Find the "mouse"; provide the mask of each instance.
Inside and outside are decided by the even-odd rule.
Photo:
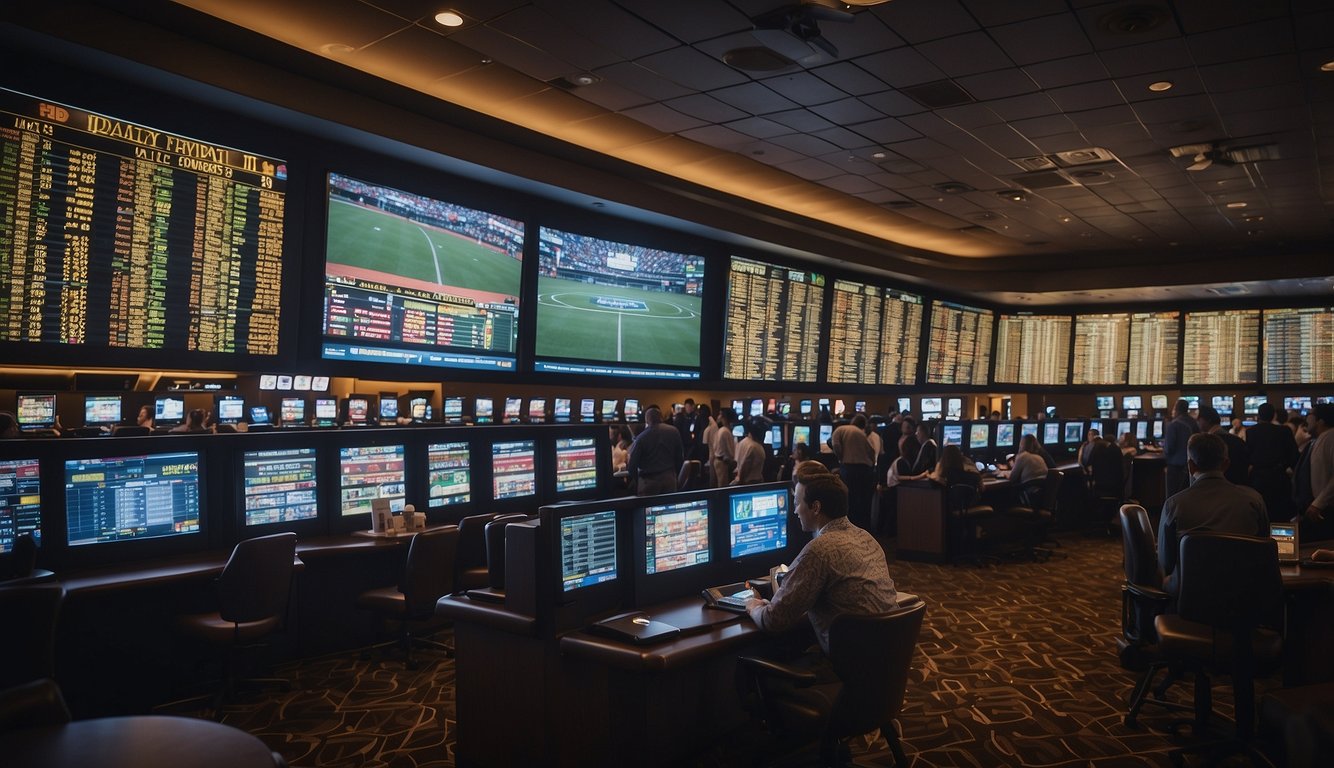
[[[644,617],[636,617],[632,619],[632,622],[638,625],[645,626],[649,625],[651,621],[648,617]]]

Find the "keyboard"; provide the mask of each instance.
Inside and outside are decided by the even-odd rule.
[[[747,598],[731,595],[722,597],[717,600],[718,607],[725,607],[737,610],[745,610]]]

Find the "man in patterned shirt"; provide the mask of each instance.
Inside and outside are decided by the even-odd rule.
[[[756,624],[765,630],[782,632],[796,625],[804,615],[808,617],[822,650],[827,653],[829,628],[835,618],[841,614],[872,615],[887,612],[897,607],[897,594],[888,570],[884,551],[872,535],[852,524],[847,518],[848,503],[847,488],[837,476],[826,471],[802,473],[795,478],[795,511],[804,529],[815,536],[799,553],[771,601],[753,597],[746,604],[747,611]]]

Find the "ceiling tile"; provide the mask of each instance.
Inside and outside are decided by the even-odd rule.
[[[1070,16],[1059,15],[1042,17],[1022,22],[991,28],[991,35],[1014,62],[1021,65],[1070,57],[1091,52],[1092,48],[1078,23]]]
[[[710,123],[721,123],[744,118],[747,114],[728,105],[706,94],[694,94],[664,102],[665,105],[675,110]]]
[[[1033,143],[1008,125],[996,125],[977,128],[970,133],[995,152],[1005,157],[1012,158],[1024,157],[1042,154]]]
[[[910,3],[888,3],[872,7],[871,11],[888,27],[909,43],[917,43],[972,31],[978,28],[977,21],[955,0],[932,0],[929,13],[922,13]]]
[[[886,89],[886,83],[863,69],[850,62],[840,62],[811,70],[811,73],[843,92],[858,96],[882,91]]]
[[[1034,92],[1039,89],[1037,85],[1022,69],[1003,69],[1000,70],[957,78],[956,82],[979,101],[983,101]]]
[[[1172,9],[1167,0],[1138,0],[1134,3],[1115,2],[1080,9],[1076,13],[1080,23],[1088,38],[1097,50],[1109,50],[1177,36],[1179,32]]]
[[[1288,11],[1286,3],[1276,3],[1256,2],[1252,0],[1175,0],[1173,4],[1183,30],[1188,35],[1210,30],[1246,25],[1252,25],[1256,22],[1286,16]]]
[[[705,122],[681,113],[660,104],[651,104],[624,110],[623,114],[666,133],[676,133],[705,125]]]
[[[1011,23],[1041,16],[1066,12],[1069,8],[1064,0],[1024,0],[1024,2],[996,2],[996,0],[964,0],[964,4],[974,17],[984,26],[993,26]]]
[[[833,144],[808,134],[791,134],[772,138],[770,142],[787,148],[807,156],[816,156],[828,154],[837,151],[839,148]]]
[[[530,45],[504,32],[484,25],[463,28],[450,36],[450,40],[466,46],[515,70],[543,82],[565,75],[578,68],[563,60]]]
[[[760,117],[752,117],[728,123],[727,127],[739,131],[755,138],[766,138],[791,133],[792,129],[776,122]]]
[[[808,180],[817,181],[840,175],[841,171],[836,167],[817,159],[811,158],[805,158],[776,166],[783,170]]]
[[[944,73],[918,52],[910,48],[902,48],[866,56],[856,60],[855,64],[882,80],[897,88],[941,80],[945,78]]]
[[[682,137],[708,145],[724,149],[733,149],[753,143],[754,138],[722,126],[711,125],[683,131],[678,134]]]
[[[1179,122],[1185,120],[1207,120],[1214,116],[1214,108],[1210,99],[1203,95],[1193,95],[1137,103],[1131,106],[1142,121],[1147,124],[1162,124]]]
[[[568,21],[571,26],[606,48],[617,52],[625,59],[631,59],[676,47],[680,42],[653,25],[628,12],[609,0],[580,0],[576,3],[565,0],[534,0],[536,5]],[[490,0],[472,0],[472,4],[479,6],[494,5]],[[440,5],[439,0],[430,0],[435,7]],[[450,5],[457,6],[456,2],[450,1]]]
[[[1124,104],[1125,100],[1116,85],[1109,80],[1048,90],[1047,93],[1063,112],[1082,111]]]
[[[636,63],[692,90],[705,91],[746,82],[746,76],[711,57],[689,47],[683,46],[638,59]]]
[[[798,131],[811,132],[835,127],[833,123],[805,109],[798,109],[789,111],[767,115],[768,118]]]
[[[769,78],[762,81],[764,85],[793,101],[802,105],[807,106],[829,102],[844,98],[847,94],[831,86],[822,80],[808,73],[802,72]]]
[[[987,102],[987,106],[1003,118],[1007,120],[1011,120],[1048,115],[1059,113],[1059,109],[1049,96],[1044,93],[1035,93]]]
[[[812,135],[834,144],[840,148],[846,150],[861,148],[877,143],[857,133],[841,127],[837,127],[815,132]]]
[[[1300,77],[1297,56],[1283,55],[1200,67],[1199,72],[1207,88],[1212,91],[1230,91],[1251,89],[1282,83],[1296,82]]]
[[[891,90],[867,95],[861,97],[863,102],[885,114],[896,117],[923,112],[927,109],[914,100],[898,91]]]
[[[642,94],[656,100],[663,100],[688,95],[691,91],[635,63],[626,62],[595,70],[595,74],[628,89]]]
[[[625,60],[622,56],[594,42],[560,20],[535,6],[526,6],[499,18],[487,25],[526,43],[570,64],[574,70],[588,70]]]
[[[885,115],[854,98],[848,98],[811,107],[811,111],[825,118],[838,125],[845,125],[867,121],[884,117]]]
[[[984,104],[966,104],[961,106],[944,108],[934,111],[935,115],[955,125],[965,129],[969,129],[985,125],[992,125],[1004,122],[1002,118]]]
[[[409,25],[409,21],[395,14],[351,0],[331,0],[327,4],[316,0],[294,0],[275,6],[262,0],[204,0],[192,4],[199,9],[241,23],[250,18],[258,17],[271,22],[275,38],[296,45],[305,45],[314,51],[326,44],[339,44],[360,48]]]
[[[918,137],[919,133],[895,118],[886,118],[848,126],[852,130],[866,137],[875,143],[884,144],[899,142]]]
[[[711,91],[710,95],[736,108],[751,114],[759,115],[797,108],[797,104],[759,83],[752,82]]]
[[[450,0],[449,8],[456,11],[470,21],[485,22],[528,4],[531,0]],[[408,18],[420,19],[431,17],[443,8],[438,0],[370,0],[367,4],[381,7]],[[269,1],[270,6],[276,5]]]
[[[363,48],[354,51],[345,58],[345,63],[375,73],[410,72],[413,77],[431,80],[452,76],[464,71],[481,66],[481,57],[473,50],[416,26],[408,26]]]
[[[823,36],[835,46],[841,59],[849,59],[875,52],[904,45],[905,41],[892,31],[874,14],[862,12],[856,14],[854,23],[822,22],[820,26]]]
[[[997,70],[1012,66],[1012,62],[991,39],[986,33],[979,31],[920,44],[915,49],[949,76],[956,77]]]
[[[1117,78],[1115,82],[1128,102],[1149,101],[1200,93],[1205,90],[1204,83],[1200,78],[1198,70],[1192,67],[1187,69],[1167,70],[1140,75]],[[1149,85],[1161,81],[1171,82],[1173,86],[1169,91],[1157,92],[1149,90]]]
[[[728,4],[703,0],[689,0],[666,3],[656,0],[617,0],[619,5],[656,27],[685,42],[690,43],[728,33],[751,28],[752,24],[748,18]]]
[[[644,104],[650,100],[646,97],[606,80],[571,91],[573,95],[611,111],[620,111]]]
[[[1295,52],[1291,21],[1285,18],[1266,22],[1230,28],[1188,36],[1186,40],[1196,63],[1202,66],[1248,58],[1254,58]]]
[[[820,183],[827,186],[849,194],[856,194],[882,190],[883,188],[860,175],[844,174],[825,179]]]
[[[767,142],[756,142],[737,149],[738,154],[743,154],[761,162],[771,165],[778,165],[802,158],[805,156],[788,148]]]
[[[1024,67],[1024,71],[1043,88],[1053,88],[1085,82],[1097,81],[1107,79],[1108,73],[1100,58],[1096,55],[1088,54],[1069,58],[1033,64]]]
[[[1098,54],[1111,77],[1121,77],[1189,68],[1193,67],[1195,63],[1183,39],[1176,38],[1102,51]]]

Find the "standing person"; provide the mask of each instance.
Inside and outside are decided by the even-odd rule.
[[[611,441],[613,470],[615,472],[626,470],[628,464],[630,447],[633,441],[633,437],[628,427],[623,424],[609,426],[609,436]]]
[[[710,460],[712,440],[717,429],[717,425],[712,415],[710,407],[706,404],[699,404],[698,409],[700,422],[703,426],[697,450],[697,455],[690,457],[700,460],[703,465],[707,466]]]
[[[684,454],[687,459],[697,459],[702,445],[704,429],[708,426],[700,417],[695,401],[692,397],[688,397],[684,400],[682,410],[673,416],[673,425],[677,428],[681,438]]]
[[[1307,416],[1309,431],[1313,436],[1298,462],[1294,479],[1294,497],[1301,516],[1302,529],[1300,539],[1305,542],[1330,538],[1334,531],[1331,526],[1334,509],[1334,404],[1317,404]]]
[[[763,442],[764,435],[767,430],[765,422],[759,418],[753,418],[746,424],[746,433],[742,441],[736,447],[736,473],[730,485],[744,485],[764,482],[763,471],[767,451]]]
[[[650,406],[645,412],[645,427],[635,439],[631,446],[627,466],[631,482],[635,483],[636,495],[644,496],[675,492],[680,468],[684,460],[683,449],[679,433],[675,428],[663,423],[662,413],[657,406]]]
[[[1250,467],[1250,456],[1247,442],[1240,437],[1226,430],[1221,427],[1221,416],[1213,406],[1201,406],[1197,420],[1201,432],[1216,434],[1221,438],[1227,447],[1228,457],[1228,467],[1225,473],[1228,481],[1236,485],[1249,485]]]
[[[715,487],[725,487],[731,483],[736,462],[737,445],[732,430],[732,426],[736,419],[735,411],[730,408],[722,408],[717,418],[717,426],[710,449],[710,462],[713,472]]]
[[[1199,432],[1198,423],[1189,416],[1189,403],[1183,398],[1176,401],[1173,411],[1174,418],[1166,426],[1162,443],[1165,466],[1165,498],[1171,496],[1187,487],[1189,483],[1189,475],[1187,469],[1187,444],[1191,436]]]
[[[1294,507],[1287,471],[1296,465],[1298,450],[1293,432],[1281,422],[1275,423],[1275,409],[1269,402],[1259,405],[1256,424],[1248,429],[1245,438],[1251,465],[1248,485],[1260,493],[1272,520],[1289,520],[1297,511]]]
[[[936,423],[933,421],[924,421],[916,425],[916,437],[920,446],[911,470],[911,474],[919,475],[933,471],[940,457],[940,449],[934,437]]]
[[[834,429],[830,441],[834,453],[839,462],[839,474],[848,490],[848,518],[857,526],[869,530],[871,525],[870,513],[875,481],[874,475],[875,459],[872,447],[866,435],[866,417],[860,413],[855,415],[850,423]]]

